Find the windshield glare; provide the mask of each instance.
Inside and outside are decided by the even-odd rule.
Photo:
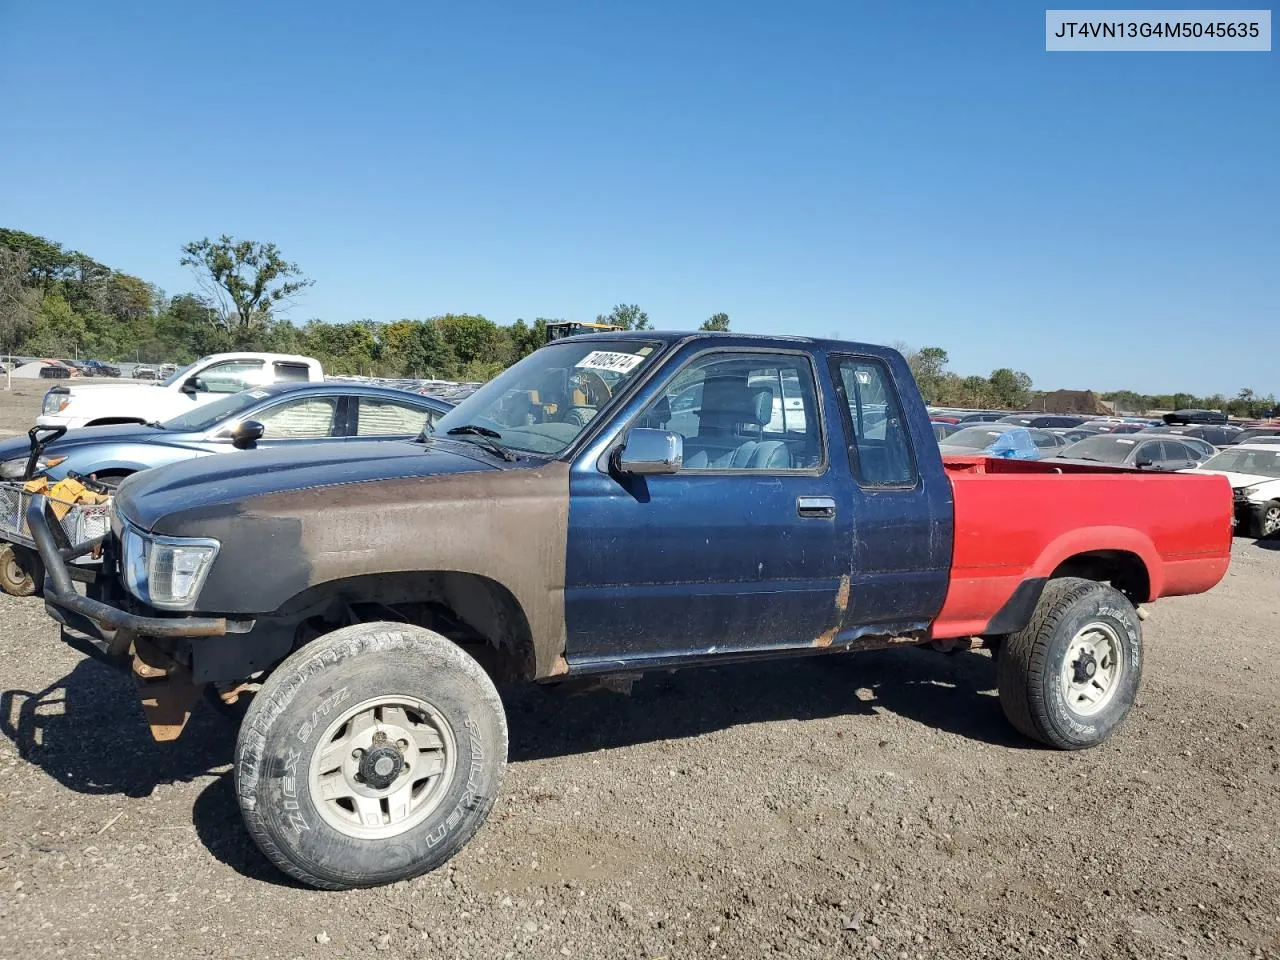
[[[164,429],[184,432],[204,431],[259,403],[270,395],[267,391],[255,388],[243,391],[200,406],[180,416],[162,423]]]
[[[1242,450],[1236,449],[1222,452],[1202,463],[1200,469],[1261,476],[1280,479],[1280,450]]]
[[[185,379],[189,372],[206,358],[201,358],[181,368],[156,385],[166,387]]]
[[[657,342],[635,340],[595,341],[585,342],[560,342],[540,348],[487,383],[434,424],[431,434],[437,437],[445,436],[452,429],[469,424],[499,432],[502,445],[518,452],[555,456],[570,446],[601,409],[643,371],[660,349]],[[456,439],[474,442],[478,439],[459,434]]]
[[[1061,451],[1059,457],[1090,460],[1107,463],[1122,463],[1136,447],[1136,441],[1113,437],[1095,437],[1085,439],[1070,445]]]

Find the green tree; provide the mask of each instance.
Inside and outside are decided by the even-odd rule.
[[[64,251],[60,244],[22,231],[0,228],[0,246],[21,253],[27,274],[28,285],[39,287],[41,294],[49,292],[54,282],[65,277],[70,269],[75,254]]]
[[[474,363],[491,363],[498,359],[504,340],[497,325],[483,316],[464,314],[446,314],[435,319],[446,343],[463,366]]]
[[[123,320],[136,320],[153,312],[156,306],[153,296],[153,287],[139,278],[121,273],[114,273],[108,278],[106,309],[114,316]]]
[[[595,322],[614,325],[626,330],[651,330],[652,326],[647,313],[635,304],[618,304],[607,314],[597,315]]]
[[[957,391],[957,384],[948,382],[946,370],[949,358],[946,350],[936,346],[926,347],[916,350],[900,342],[893,345],[904,356],[923,397],[927,403],[960,403],[952,397]]]
[[[702,331],[728,332],[730,328],[730,319],[727,313],[720,312],[712,315],[698,328]]]
[[[180,264],[193,268],[202,287],[219,304],[222,323],[229,327],[249,328],[255,321],[269,315],[275,306],[288,301],[314,282],[304,276],[298,266],[285,260],[274,243],[260,243],[253,241],[237,241],[225,234],[213,241],[207,238],[184,245]]]
[[[65,298],[58,293],[46,295],[41,302],[33,325],[23,345],[23,352],[53,357],[73,355],[85,340],[87,331],[84,318],[74,310]]]
[[[1027,374],[1007,368],[998,368],[992,372],[989,378],[990,392],[996,403],[1001,407],[1019,409],[1026,408],[1030,400],[1032,381]]]
[[[13,352],[17,346],[29,333],[35,323],[40,301],[38,291],[27,286],[27,279],[29,275],[29,256],[23,251],[0,246],[0,351]]]
[[[405,346],[405,375],[438,379],[450,379],[456,375],[457,359],[437,322],[429,320],[415,322],[409,331]]]
[[[523,319],[518,319],[506,330],[512,345],[513,354],[512,361],[518,361],[546,343],[546,329],[548,322],[559,322],[554,320],[550,321],[543,318],[536,318],[532,325],[527,324]]]
[[[333,373],[358,374],[369,374],[374,364],[377,342],[374,330],[368,322],[358,321],[342,324],[329,324],[316,318],[307,322],[303,330],[303,342],[307,353],[321,360],[323,365]]]

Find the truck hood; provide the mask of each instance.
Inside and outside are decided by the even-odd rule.
[[[307,445],[294,448],[259,449],[198,458],[140,472],[122,482],[115,499],[117,515],[142,530],[154,531],[159,523],[165,528],[159,532],[185,536],[198,535],[195,529],[185,529],[187,519],[198,524],[199,517],[226,513],[228,507],[278,492],[394,479],[539,466],[545,461],[533,459],[506,464],[469,442],[435,439],[426,442],[362,441],[352,443]]]
[[[148,383],[111,384],[76,383],[70,386],[64,385],[73,398],[83,396],[91,396],[95,403],[111,400],[129,398],[148,391],[156,391],[159,386],[159,381]]]

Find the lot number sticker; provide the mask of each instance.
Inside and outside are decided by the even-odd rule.
[[[601,370],[619,373],[628,373],[643,361],[643,356],[627,353],[603,351],[593,351],[577,363],[576,367],[581,368]]]

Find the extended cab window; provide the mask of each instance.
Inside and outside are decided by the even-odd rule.
[[[823,465],[822,443],[813,372],[808,357],[783,354],[709,352],[695,358],[672,378],[666,389],[642,414],[637,425],[673,431],[683,437],[685,470],[754,470],[769,471],[812,470]]]
[[[418,436],[431,418],[431,411],[405,403],[369,397],[359,397],[358,404],[356,435],[361,437],[374,436]]]
[[[832,360],[835,385],[842,398],[850,440],[849,451],[852,470],[860,485],[870,487],[913,487],[917,481],[917,472],[897,393],[887,368],[879,360],[859,357],[840,357]]]
[[[310,378],[310,368],[305,364],[287,361],[277,361],[273,363],[273,382],[307,382]]]

